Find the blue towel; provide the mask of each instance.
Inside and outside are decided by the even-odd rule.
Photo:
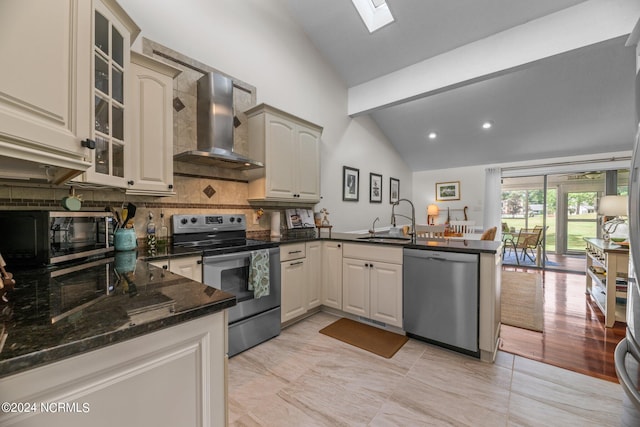
[[[269,271],[269,253],[267,249],[252,251],[250,255],[250,259],[248,289],[254,291],[254,298],[258,299],[263,296],[268,296],[270,292]]]

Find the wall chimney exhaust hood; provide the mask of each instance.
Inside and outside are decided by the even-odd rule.
[[[178,161],[238,170],[246,170],[264,167],[262,163],[247,158],[234,152],[234,143],[233,139],[234,131],[233,96],[233,83],[231,79],[216,73],[209,73],[197,80],[197,150],[188,151],[174,155],[174,160]]]

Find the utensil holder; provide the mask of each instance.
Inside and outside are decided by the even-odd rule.
[[[137,242],[135,230],[133,228],[125,229],[120,228],[114,234],[114,247],[116,251],[129,251],[135,249],[137,245]]]

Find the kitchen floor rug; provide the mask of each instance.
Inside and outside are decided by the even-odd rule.
[[[346,318],[341,318],[318,332],[386,358],[390,358],[409,340],[406,336],[395,333]]]
[[[543,291],[541,277],[540,273],[530,273],[510,271],[502,271],[501,294],[501,321],[503,324],[531,330],[539,332],[543,332]]]

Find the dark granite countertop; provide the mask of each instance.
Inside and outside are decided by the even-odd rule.
[[[414,249],[431,250],[436,250],[450,252],[477,253],[496,253],[502,249],[502,242],[498,241],[466,240],[456,238],[430,239],[418,238],[416,244],[407,243],[403,244],[397,242],[383,242],[379,241],[375,242],[368,241],[360,238],[369,234],[346,233],[334,232],[331,238],[324,236],[319,238],[313,237],[296,235],[290,236],[285,235],[279,238],[265,238],[270,241],[282,244],[295,243],[317,240],[339,241],[362,244],[372,244]],[[387,235],[383,232],[378,235],[384,239]]]
[[[44,268],[20,271],[9,269],[14,275],[17,287],[8,295],[9,303],[0,303],[0,378],[145,334],[234,306],[237,298],[233,295],[150,265],[145,259],[146,255],[133,252],[115,252],[109,257],[50,269]]]

